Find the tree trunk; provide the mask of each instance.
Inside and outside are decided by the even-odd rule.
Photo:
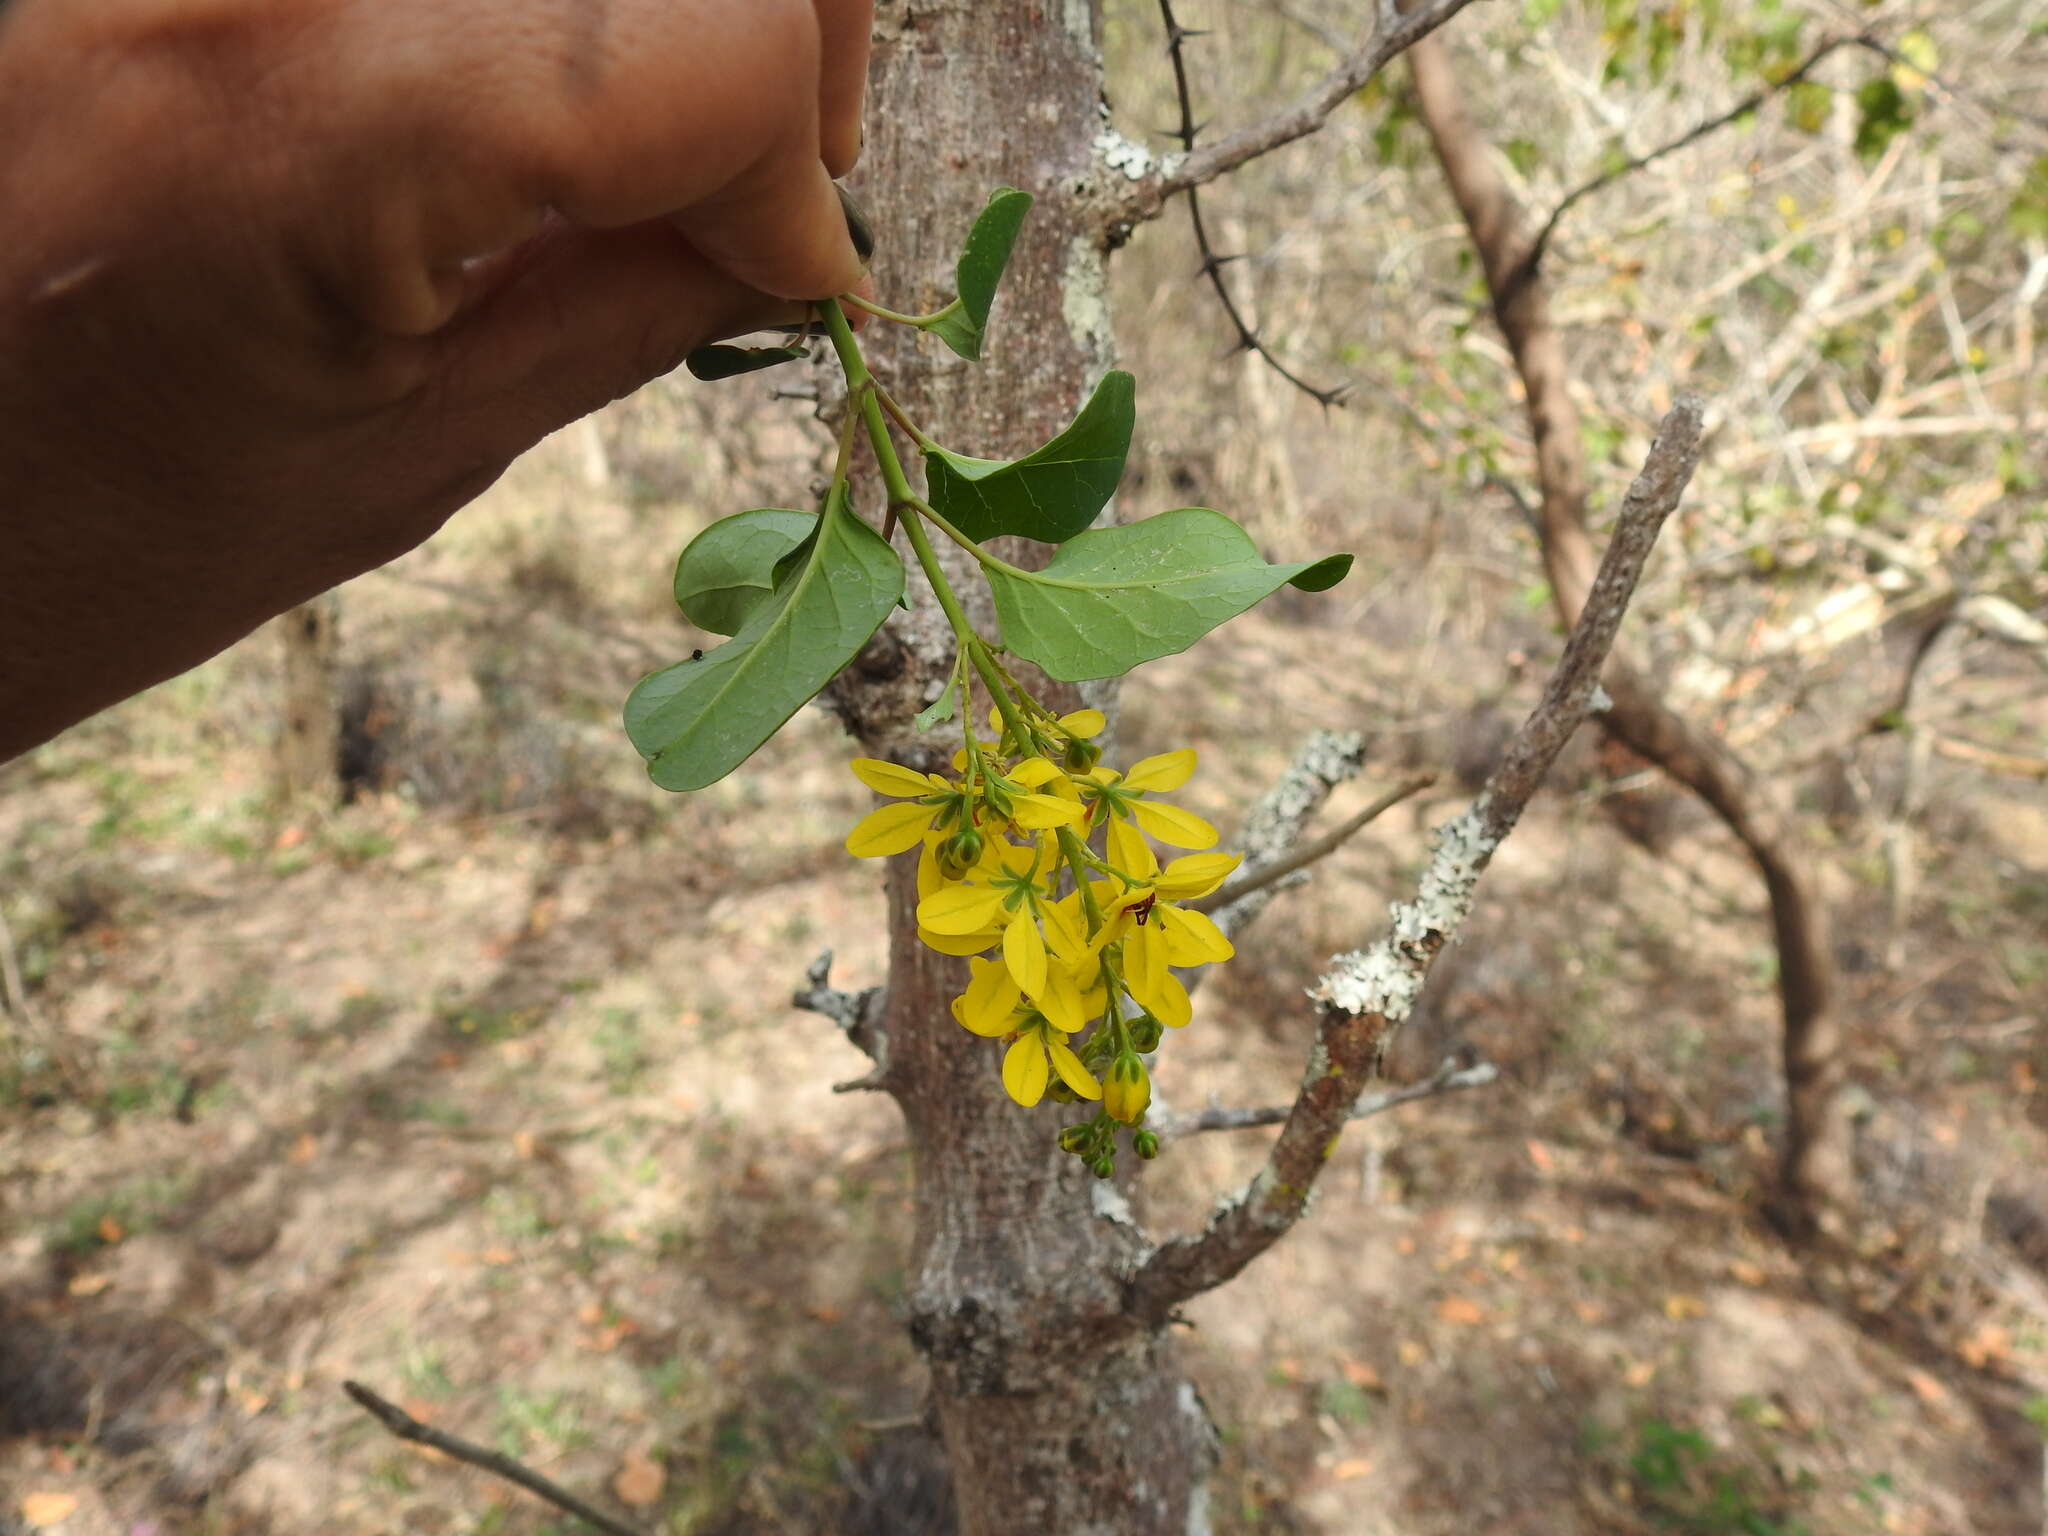
[[[916,1181],[916,1224],[907,1303],[911,1334],[930,1367],[934,1411],[954,1471],[963,1533],[1180,1533],[1205,1529],[1202,1488],[1213,1457],[1211,1428],[1193,1388],[1175,1372],[1166,1335],[1128,1315],[1123,1283],[1143,1254],[1119,1187],[1099,1183],[1054,1141],[1063,1117],[1049,1104],[1028,1112],[1009,1101],[999,1081],[997,1047],[959,1028],[947,1008],[966,981],[964,963],[929,952],[915,937],[915,873],[906,855],[888,872],[891,960],[877,1084],[894,1095],[907,1121]],[[969,364],[893,326],[870,326],[864,344],[879,375],[917,421],[950,447],[981,456],[1017,456],[1057,433],[1111,360],[1099,214],[1089,212],[1101,84],[1096,0],[885,0],[878,4],[866,150],[854,183],[878,226],[876,273],[885,304],[924,309],[949,292],[960,243],[989,189],[1015,184],[1038,197],[997,302],[984,364]],[[832,701],[871,755],[932,767],[951,755],[951,736],[913,734],[908,716],[937,693],[951,659],[951,642],[928,600],[900,619],[833,689]],[[963,598],[980,584],[956,567]]]
[[[1840,1093],[1844,1080],[1843,1046],[1826,909],[1814,886],[1815,860],[1773,795],[1715,735],[1673,711],[1649,678],[1617,651],[1602,679],[1613,702],[1603,721],[1608,732],[1698,795],[1748,851],[1768,891],[1779,965],[1788,1126],[1775,1208],[1784,1225],[1801,1234],[1834,1227],[1854,1203],[1851,1126]],[[1543,561],[1561,620],[1569,627],[1584,602],[1596,563],[1585,522],[1586,476],[1579,417],[1570,395],[1563,340],[1554,326],[1521,211],[1492,160],[1492,151],[1464,112],[1444,42],[1429,36],[1409,51],[1418,108],[1483,265],[1496,317],[1523,383],[1536,453],[1541,499],[1538,521]]]
[[[286,801],[308,798],[331,807],[340,794],[339,765],[340,706],[337,688],[339,597],[330,591],[292,609],[278,620],[284,651],[284,705],[277,760],[279,792]]]

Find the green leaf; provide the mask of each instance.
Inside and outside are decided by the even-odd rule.
[[[819,521],[805,557],[749,613],[738,633],[722,647],[643,678],[626,702],[625,725],[634,745],[649,761],[650,776],[663,788],[679,791],[703,788],[742,763],[854,657],[902,594],[905,573],[898,557],[881,536],[833,500]]]
[[[1867,82],[1855,93],[1860,116],[1852,147],[1860,158],[1873,159],[1882,154],[1894,137],[1912,125],[1916,115],[1915,106],[1890,76],[1879,76]]]
[[[755,606],[772,594],[777,563],[808,539],[818,525],[818,514],[787,509],[756,508],[719,519],[694,538],[679,556],[674,577],[674,598],[686,617],[703,629],[730,637],[738,632]]]
[[[701,381],[716,381],[768,368],[809,356],[804,348],[788,345],[772,347],[739,347],[723,344],[712,344],[697,348],[688,354],[685,361],[689,372]]]
[[[1072,423],[1054,439],[1021,460],[992,461],[955,454],[935,446],[925,451],[931,505],[944,517],[977,542],[1002,535],[1015,535],[1061,544],[1089,526],[1113,493],[1122,475],[1135,421],[1133,375],[1119,370],[1107,373]]]
[[[1213,628],[1243,612],[1285,584],[1320,592],[1343,578],[1353,559],[1348,553],[1287,565],[1266,565],[1250,537],[1227,517],[1207,508],[1183,508],[1130,524],[1082,533],[1063,545],[1043,572],[987,568],[1005,646],[1062,682],[1116,676],[1143,662],[1184,650]]]
[[[982,341],[991,307],[1023,220],[1033,201],[1031,195],[1013,188],[1001,187],[995,190],[969,232],[956,266],[956,301],[925,327],[956,353],[972,361],[980,361]]]

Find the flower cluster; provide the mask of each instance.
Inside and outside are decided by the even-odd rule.
[[[1066,1128],[1060,1143],[1102,1174],[1112,1169],[1115,1126],[1141,1127],[1151,1096],[1144,1056],[1156,1049],[1163,1030],[1188,1024],[1192,1005],[1175,969],[1230,959],[1234,946],[1210,918],[1181,904],[1213,892],[1239,864],[1236,856],[1213,852],[1217,830],[1198,815],[1153,797],[1184,786],[1197,764],[1192,748],[1147,757],[1122,773],[1103,765],[1093,739],[1105,726],[1100,712],[1084,710],[1055,718],[1019,690],[990,714],[990,740],[969,733],[947,776],[874,759],[854,759],[852,769],[866,786],[892,799],[856,825],[845,844],[856,857],[881,857],[919,849],[917,918],[921,940],[936,951],[971,958],[969,985],[951,1005],[954,1019],[974,1034],[1006,1041],[1001,1081],[1018,1104],[1036,1105],[1049,1090],[1058,1100],[1099,1102],[1097,1122]],[[1141,1157],[1156,1151],[1157,1138],[1141,1130],[1134,1139]],[[1186,852],[1160,864],[1152,840]]]

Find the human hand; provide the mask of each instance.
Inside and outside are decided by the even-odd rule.
[[[703,341],[802,317],[804,301],[852,288],[861,271],[831,182],[857,155],[872,0],[93,0],[7,0],[0,16],[0,493],[0,760],[220,649],[286,607],[413,548],[546,433],[668,371]]]

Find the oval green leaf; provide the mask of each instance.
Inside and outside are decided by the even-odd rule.
[[[956,266],[956,300],[924,326],[956,353],[974,362],[980,359],[983,336],[995,296],[1025,216],[1033,201],[1031,195],[1011,187],[997,187],[971,228]]]
[[[1287,583],[1311,592],[1330,588],[1347,573],[1353,557],[1345,553],[1310,562],[1268,565],[1249,536],[1227,517],[1207,508],[1183,508],[1130,524],[1082,533],[1063,545],[1043,571],[986,568],[1005,646],[1062,682],[1116,676],[1143,662],[1184,650],[1218,625],[1243,612]]]
[[[685,365],[692,375],[702,381],[716,381],[757,371],[809,356],[804,348],[793,346],[759,347],[738,347],[725,344],[712,344],[697,348],[686,356]]]
[[[625,726],[656,784],[676,792],[703,788],[742,763],[855,656],[903,593],[904,573],[900,559],[881,536],[834,501],[827,506],[804,558],[751,611],[736,636],[720,647],[646,677],[633,691],[625,707]]]
[[[679,556],[674,577],[674,595],[679,608],[691,622],[712,633],[736,635],[755,606],[772,594],[776,565],[815,531],[818,514],[781,508],[756,508],[721,518],[695,537]]]
[[[1113,494],[1122,474],[1134,427],[1134,379],[1130,373],[1115,369],[1105,375],[1072,423],[1052,440],[1023,459],[995,462],[956,454],[935,446],[925,451],[929,498],[935,510],[977,542],[1001,535],[1015,535],[1060,544],[1087,529]]]

